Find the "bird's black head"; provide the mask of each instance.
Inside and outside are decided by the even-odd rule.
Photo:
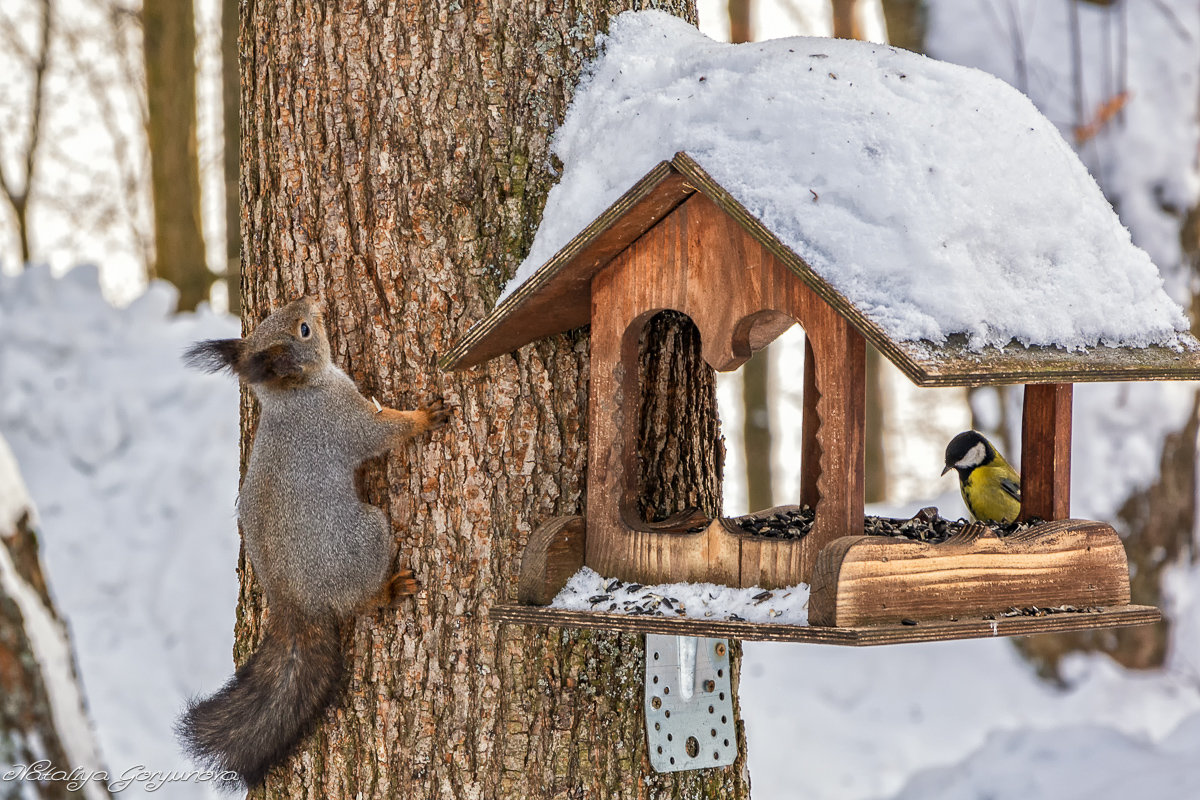
[[[963,432],[955,436],[947,446],[945,453],[945,466],[942,472],[943,475],[951,469],[957,469],[964,474],[979,466],[989,463],[995,458],[995,451],[991,444],[981,435],[974,430]]]

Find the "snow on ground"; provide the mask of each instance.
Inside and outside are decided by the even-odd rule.
[[[85,697],[105,763],[113,776],[140,765],[148,770],[189,769],[172,736],[173,720],[188,696],[217,689],[232,670],[232,628],[237,586],[235,570],[238,548],[234,508],[238,465],[238,390],[231,380],[184,371],[178,355],[194,339],[239,335],[236,320],[208,313],[173,315],[175,290],[158,282],[123,310],[114,309],[101,297],[96,269],[81,266],[57,280],[43,267],[0,278],[0,434],[8,440],[38,510],[43,561],[56,604],[70,627]],[[212,792],[206,784],[180,783],[170,787],[172,797],[205,797]]]
[[[980,751],[962,763],[920,774],[896,796],[897,800],[1019,800],[1044,797],[1059,800],[1127,800],[1132,797],[1185,800],[1200,796],[1200,771],[1194,764],[1195,753],[1200,752],[1200,716],[1193,716],[1160,742],[1097,726],[1073,726],[1051,731],[1011,731],[991,733]]]
[[[551,191],[531,252],[506,289],[512,291],[659,161],[685,150],[786,244],[895,339],[941,341],[951,333],[967,333],[974,347],[1019,342],[1080,347],[1104,343],[1145,344],[1171,341],[1187,324],[1181,309],[1166,297],[1158,271],[1145,253],[1135,247],[1098,187],[1056,129],[1025,96],[988,74],[871,43],[801,37],[741,45],[714,42],[685,22],[662,12],[623,13],[612,24],[603,50],[578,90],[553,145],[564,166],[561,182]]]

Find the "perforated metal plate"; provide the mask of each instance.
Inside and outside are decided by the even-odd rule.
[[[645,717],[651,764],[659,773],[727,766],[736,760],[737,748],[732,703],[727,640],[646,634]]]

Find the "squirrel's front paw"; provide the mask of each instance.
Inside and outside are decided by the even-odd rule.
[[[394,607],[401,603],[404,599],[416,595],[420,588],[413,571],[407,568],[400,568],[390,578],[385,588],[385,592],[388,599],[387,605]]]
[[[443,398],[438,394],[425,399],[421,404],[418,410],[425,414],[426,420],[426,430],[435,430],[444,426],[449,421],[450,411],[446,407]]]

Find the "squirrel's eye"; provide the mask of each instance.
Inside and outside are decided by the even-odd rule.
[[[302,322],[300,326],[300,334],[302,338],[307,338],[310,336],[311,332],[310,328],[307,322]]]

